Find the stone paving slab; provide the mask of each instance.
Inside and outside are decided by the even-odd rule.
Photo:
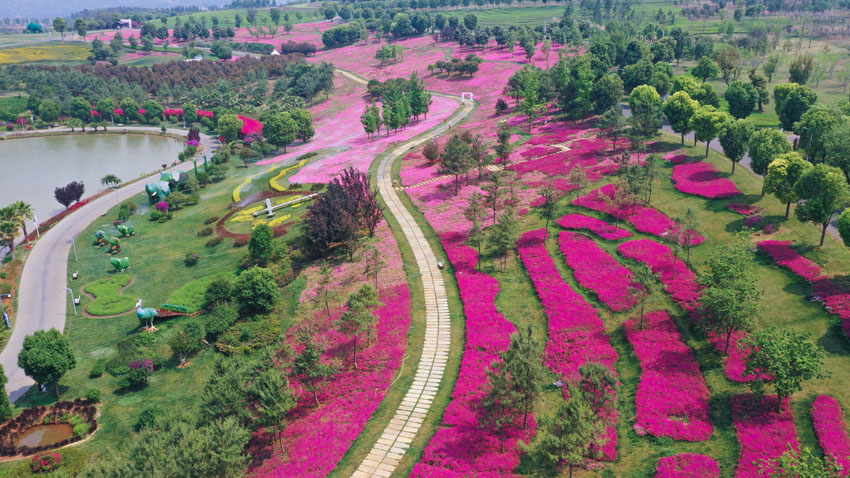
[[[399,198],[393,185],[391,172],[393,163],[410,150],[442,134],[450,128],[445,122],[415,140],[400,145],[386,155],[379,165],[377,175],[378,189],[387,206],[385,211],[395,218],[413,251],[423,287],[426,310],[426,328],[422,354],[412,383],[390,422],[375,443],[367,456],[351,476],[355,478],[390,477],[414,440],[433,401],[444,374],[449,347],[451,343],[450,316],[446,292],[437,257],[415,220]],[[459,118],[452,121],[456,123],[470,114],[475,106],[471,103],[463,103],[455,96],[441,95],[458,100],[461,105]],[[366,81],[348,72],[342,72],[345,76],[361,83]]]

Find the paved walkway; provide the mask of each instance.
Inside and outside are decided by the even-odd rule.
[[[17,366],[17,358],[25,337],[39,330],[57,329],[64,331],[68,301],[67,283],[68,261],[72,238],[76,238],[82,231],[119,202],[126,200],[144,191],[146,180],[140,180],[105,195],[83,206],[59,222],[45,233],[36,242],[25,263],[21,278],[15,322],[11,337],[0,355],[0,361],[9,380],[5,388],[13,402],[25,393],[34,382]],[[209,155],[219,146],[217,139],[202,134],[203,153]],[[186,171],[192,169],[192,161],[187,161],[165,171]],[[132,130],[159,131],[158,127],[113,127],[112,130]],[[187,131],[169,128],[168,133],[185,135]],[[83,238],[79,246],[85,248],[92,238]],[[50,131],[63,131],[62,127]],[[80,290],[74,290],[75,296]]]
[[[414,380],[389,423],[352,476],[353,478],[388,477],[396,470],[399,462],[409,448],[430,409],[443,377],[451,341],[451,328],[449,310],[444,283],[438,264],[438,259],[412,215],[405,207],[392,185],[392,163],[412,149],[449,130],[449,124],[442,123],[418,138],[400,145],[388,153],[380,163],[377,173],[378,188],[390,214],[395,218],[413,251],[424,289],[426,323],[424,344]],[[460,121],[472,112],[474,103],[462,103],[454,123]],[[349,72],[339,70],[341,74],[364,85],[366,81]],[[440,95],[459,101],[458,96]]]

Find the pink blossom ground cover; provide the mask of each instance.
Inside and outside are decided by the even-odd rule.
[[[592,240],[578,233],[567,231],[561,231],[559,235],[559,245],[567,264],[572,270],[577,281],[584,287],[593,291],[601,301],[613,311],[624,311],[633,308],[636,303],[636,299],[630,295],[630,289],[635,288],[632,272],[620,263]]]
[[[408,186],[430,180],[441,176],[439,172],[439,167],[438,160],[432,163],[418,151],[410,153],[402,158],[401,174],[401,182],[403,186]]]
[[[320,22],[318,23],[301,23],[293,25],[293,31],[287,34],[284,28],[280,26],[277,33],[273,35],[263,35],[259,37],[252,35],[247,27],[234,29],[235,34],[233,41],[238,43],[245,42],[264,43],[274,45],[279,52],[281,42],[282,43],[289,41],[310,43],[320,48],[324,47],[321,39],[323,31],[335,25],[330,22]]]
[[[587,230],[592,231],[602,238],[610,240],[617,240],[626,238],[632,235],[627,229],[621,228],[600,219],[580,214],[567,214],[556,221],[560,226],[566,229]]]
[[[825,455],[833,457],[842,468],[841,475],[847,477],[850,473],[850,438],[848,438],[847,426],[844,417],[844,412],[840,404],[834,397],[827,395],[819,395],[812,404],[811,415],[817,436]]]
[[[555,147],[547,146],[537,146],[530,149],[521,152],[520,156],[527,159],[531,158],[535,158],[559,152],[561,149]]]
[[[618,252],[626,257],[646,264],[654,273],[658,275],[667,292],[676,303],[692,316],[694,320],[699,321],[698,313],[701,288],[694,273],[682,259],[676,257],[670,247],[648,239],[639,239],[622,243],[618,247]],[[748,352],[738,347],[738,342],[747,336],[746,332],[734,332],[730,338],[730,343],[728,353],[725,358],[725,370],[727,375],[731,380],[741,382],[751,381],[754,377],[744,374]],[[725,350],[726,342],[724,337],[712,335],[710,341],[722,354]]]
[[[501,287],[495,278],[477,271],[478,252],[464,243],[472,224],[461,213],[466,207],[468,197],[475,192],[481,193],[481,188],[475,184],[464,185],[456,196],[453,188],[436,182],[407,190],[408,195],[422,212],[441,240],[446,254],[454,269],[466,317],[466,341],[458,377],[452,396],[452,401],[446,409],[442,424],[423,452],[422,459],[415,467],[412,476],[425,477],[508,476],[519,465],[521,453],[517,441],[529,442],[537,430],[534,416],[530,417],[528,431],[516,426],[509,428],[505,442],[505,452],[501,452],[498,432],[480,427],[477,405],[486,392],[486,370],[510,344],[510,335],[517,329],[496,309],[495,300]],[[517,207],[526,207],[531,200],[531,194],[521,192]],[[492,218],[488,217],[482,220],[484,226],[491,225]],[[403,180],[410,170],[402,169]]]
[[[293,345],[299,329],[310,326],[315,334],[326,341],[328,348],[323,357],[324,361],[339,360],[343,365],[342,371],[324,384],[319,394],[320,405],[316,406],[313,397],[295,377],[290,382],[299,404],[287,416],[287,426],[281,435],[286,455],[277,455],[277,445],[254,451],[255,456],[273,455],[268,460],[253,467],[249,475],[258,478],[283,477],[323,477],[332,470],[357,438],[383,399],[398,370],[405,352],[410,324],[411,299],[399,249],[387,224],[384,220],[375,231],[386,264],[379,277],[379,298],[384,305],[376,310],[378,320],[375,339],[368,348],[361,340],[358,346],[358,369],[354,371],[351,362],[353,340],[351,336],[341,334],[334,329],[334,322],[344,310],[342,306],[332,310],[332,320],[321,310],[288,333],[286,340]],[[362,264],[346,262],[335,267],[333,289],[345,295],[362,284]],[[312,266],[306,273],[308,284],[301,298],[302,302],[314,296],[318,266]],[[316,447],[320,442],[322,451],[318,454]]]
[[[689,162],[675,165],[673,169],[672,178],[676,189],[685,193],[711,199],[726,198],[736,196],[741,194],[734,182],[727,178],[720,178],[711,163],[701,162]]]
[[[781,405],[781,412],[777,413],[777,397],[773,395],[766,395],[760,398],[752,393],[731,396],[732,417],[741,447],[741,455],[734,478],[762,478],[767,475],[759,472],[759,464],[765,461],[779,458],[791,446],[795,449],[799,448],[797,433],[790,401],[786,398]]]
[[[606,140],[598,138],[581,139],[574,142],[568,151],[558,152],[507,167],[516,172],[520,179],[529,174],[542,174],[548,177],[568,175],[571,170],[578,167],[586,170],[600,162],[600,158],[608,148],[609,144]],[[587,173],[589,181],[594,182],[601,178],[601,174]]]
[[[546,346],[546,365],[565,382],[579,379],[579,368],[587,362],[597,362],[606,366],[616,375],[617,352],[611,345],[598,311],[564,281],[544,243],[545,229],[537,229],[522,234],[517,245],[517,250],[534,285],[548,318],[549,340]],[[607,441],[603,447],[604,459],[614,461],[617,457],[617,439],[616,426],[612,425],[608,430]],[[610,418],[615,425],[618,417],[616,410]]]
[[[689,160],[691,158],[681,150],[677,150],[666,154],[661,158],[667,160],[676,165],[681,164]]]
[[[576,199],[572,203],[592,210],[603,212],[627,221],[634,225],[638,231],[662,237],[670,231],[675,231],[678,227],[673,220],[659,211],[651,207],[638,205],[633,208],[629,205],[619,209],[614,205],[606,201],[605,197],[610,198],[615,195],[615,185],[609,184]],[[692,231],[691,245],[698,245],[705,241],[704,237],[697,233]],[[683,235],[682,241],[686,240]]]
[[[796,274],[811,283],[813,287],[813,295],[823,301],[828,310],[841,318],[845,335],[850,336],[850,286],[845,279],[833,277],[824,274],[820,266],[797,252],[793,247],[791,241],[768,240],[757,243],[758,248],[768,254],[778,264],[789,269]]]
[[[337,148],[345,150],[339,153],[308,164],[301,169],[290,179],[294,182],[305,183],[325,183],[348,167],[353,167],[365,171],[376,157],[388,149],[392,144],[405,141],[433,127],[452,114],[457,107],[457,103],[453,100],[441,97],[434,97],[428,117],[412,122],[406,129],[388,134],[384,132],[372,139],[367,138],[359,119],[364,107],[350,106],[358,104],[359,99],[365,92],[365,87],[358,86],[345,89],[338,94],[335,99],[323,102],[317,107],[312,109],[316,131],[315,139],[308,143],[290,147],[287,153],[259,162],[260,165],[277,163],[309,152],[327,148]],[[350,105],[340,110],[339,105]],[[339,79],[344,84],[350,81]]]
[[[741,215],[748,216],[755,215],[760,213],[763,209],[762,207],[748,204],[738,203],[733,203],[731,204],[727,204],[726,208]]]
[[[716,460],[709,456],[692,453],[685,453],[662,458],[658,461],[655,478],[719,478],[720,474],[720,467]]]
[[[707,441],[713,432],[713,424],[710,418],[710,393],[692,350],[682,339],[677,326],[665,309],[647,313],[643,320],[643,329],[640,328],[640,317],[633,318],[623,324],[627,338],[634,348],[635,353],[641,364],[642,374],[636,397],[637,416],[634,428],[639,435],[650,434],[655,436],[690,441]]]

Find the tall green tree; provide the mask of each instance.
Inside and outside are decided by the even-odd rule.
[[[359,290],[351,294],[348,299],[346,305],[346,310],[340,317],[336,324],[336,328],[342,333],[353,336],[353,366],[357,370],[357,345],[359,334],[369,334],[374,325],[377,323],[377,318],[374,313],[374,309],[382,305],[378,299],[377,291],[369,284],[361,286]]]
[[[78,17],[74,23],[74,28],[77,33],[80,37],[85,37],[88,30],[88,24],[86,20]]]
[[[540,349],[540,344],[535,340],[530,327],[524,331],[520,331],[511,335],[511,342],[509,348],[501,354],[505,372],[509,374],[512,388],[519,394],[518,405],[523,413],[523,428],[528,429],[528,416],[541,392],[541,384],[545,378],[546,373],[544,369]]]
[[[688,93],[684,91],[678,91],[669,97],[664,104],[663,109],[664,114],[670,123],[673,131],[681,135],[681,144],[684,145],[684,136],[692,131],[690,120],[700,106],[698,101],[692,99]]]
[[[277,440],[283,453],[283,443],[279,437],[282,430],[285,426],[286,415],[296,406],[297,401],[292,392],[288,378],[284,370],[274,365],[274,357],[270,357],[262,371],[257,376],[251,387],[252,394],[256,397],[257,411],[260,417],[259,422],[263,426],[274,429],[273,441]]]
[[[816,378],[821,379],[830,376],[824,367],[825,350],[810,340],[810,334],[790,328],[772,327],[752,333],[743,341],[750,352],[746,360],[745,374],[756,376],[755,380],[751,382],[751,387],[760,394],[765,386],[773,386],[777,394],[777,412],[781,411],[781,404],[784,398],[789,397],[795,392],[802,391],[804,382]],[[771,380],[762,378],[762,374],[767,374]]]
[[[690,74],[700,79],[704,82],[711,79],[715,78],[721,74],[719,66],[711,58],[704,56],[698,60],[698,64],[689,71]]]
[[[793,125],[795,133],[799,134],[799,142],[798,147],[804,150],[808,159],[814,163],[824,162],[828,144],[827,139],[832,131],[843,123],[850,123],[850,119],[837,109],[833,107],[815,105],[801,116],[800,120]]]
[[[487,371],[488,390],[479,404],[481,411],[479,423],[484,428],[496,430],[500,438],[500,452],[504,452],[505,435],[508,429],[516,426],[521,412],[520,404],[521,395],[513,385],[511,377],[506,368],[504,362],[494,362]]]
[[[729,105],[729,113],[737,119],[742,119],[748,117],[754,110],[759,100],[759,95],[755,88],[750,84],[737,81],[733,81],[726,90],[724,97],[727,101]]]
[[[423,81],[419,79],[416,70],[411,75],[408,84],[407,97],[411,112],[414,118],[418,120],[421,114],[427,119],[427,114],[433,101],[431,93],[425,90]]]
[[[768,171],[764,181],[764,187],[766,193],[775,195],[782,203],[786,204],[785,219],[789,218],[791,203],[799,199],[794,189],[795,184],[803,174],[813,168],[813,165],[807,161],[797,152],[793,152],[780,155],[768,165]]]
[[[850,182],[850,121],[842,121],[833,127],[826,135],[824,139],[825,157],[825,163],[831,166],[835,166],[842,170]]]
[[[742,233],[730,244],[716,253],[705,263],[699,276],[704,288],[701,292],[701,317],[700,324],[705,330],[721,334],[725,340],[724,354],[728,354],[732,334],[737,331],[748,331],[758,311],[758,301],[760,296],[754,271],[754,253],[749,238]]]
[[[274,232],[267,224],[261,224],[253,228],[248,243],[249,255],[253,263],[265,267],[271,258],[274,247],[273,241],[274,237]]]
[[[52,123],[58,120],[61,113],[59,105],[55,102],[49,99],[46,99],[40,103],[38,111],[39,117],[44,121],[48,123]]]
[[[509,143],[512,135],[511,128],[507,121],[501,121],[499,125],[497,144],[495,148],[496,153],[499,159],[503,161],[507,161],[513,149],[512,145]]]
[[[556,219],[558,210],[557,203],[559,194],[552,184],[547,184],[541,191],[541,198],[544,200],[536,208],[541,217],[545,219],[545,234],[547,238],[549,235],[549,223],[555,219]]]
[[[22,368],[27,376],[31,377],[36,383],[46,385],[53,384],[56,397],[59,398],[59,391],[58,382],[64,374],[76,366],[76,361],[73,349],[68,338],[54,328],[46,331],[42,330],[37,331],[32,335],[27,335],[24,340],[22,348],[18,356],[18,366]]]
[[[459,179],[460,175],[468,172],[471,162],[471,149],[469,143],[463,140],[460,135],[455,134],[449,140],[444,147],[440,162],[441,167],[444,172],[455,176],[455,194],[457,195],[459,191]]]
[[[690,120],[690,127],[695,131],[695,141],[704,141],[706,144],[706,149],[705,156],[708,157],[709,152],[710,142],[716,138],[721,131],[722,127],[729,117],[726,113],[719,111],[714,107],[710,105],[705,105],[696,110]]]
[[[785,136],[782,132],[771,128],[764,128],[756,131],[751,137],[749,144],[749,153],[751,161],[751,169],[757,174],[763,176],[767,173],[768,166],[778,156],[792,151],[792,147]],[[761,194],[764,195],[764,188]]]
[[[495,254],[500,258],[500,266],[503,270],[506,264],[508,251],[515,247],[517,239],[518,227],[515,213],[512,207],[508,206],[505,210],[502,215],[500,215],[497,223],[489,229],[490,233],[488,241],[492,246]]]
[[[218,132],[224,139],[228,143],[235,141],[241,132],[243,125],[242,121],[236,114],[224,114],[218,118],[217,127]]]
[[[326,349],[325,343],[319,341],[311,331],[305,328],[298,336],[298,341],[302,348],[301,352],[295,357],[292,366],[292,373],[297,376],[313,396],[317,406],[319,405],[318,393],[321,389],[322,383],[334,375],[338,372],[338,367],[333,363],[327,363],[322,360],[322,355]]]
[[[629,104],[632,115],[630,119],[631,129],[631,133],[641,141],[645,141],[657,135],[662,125],[662,101],[656,90],[652,86],[644,85],[640,85],[633,90],[629,96]]]
[[[593,107],[594,112],[598,114],[602,114],[611,108],[615,106],[619,108],[619,104],[624,92],[624,87],[622,79],[617,74],[609,73],[604,75],[594,84],[592,89]]]
[[[612,140],[612,145],[613,151],[616,155],[616,148],[618,139],[622,137],[626,132],[628,121],[624,116],[620,105],[616,104],[605,111],[602,115],[597,118],[596,125],[604,135]]]
[[[801,85],[805,85],[810,77],[814,67],[814,58],[810,55],[802,55],[793,59],[789,67],[789,81]]]
[[[797,218],[802,221],[808,221],[822,226],[822,231],[820,239],[820,246],[823,246],[827,228],[833,217],[850,204],[850,187],[844,174],[840,169],[819,163],[801,175],[794,187],[794,192],[800,200],[795,211]]]
[[[250,314],[265,314],[271,312],[275,306],[280,293],[273,273],[268,269],[257,266],[253,266],[240,274],[234,282],[233,289],[233,296],[240,305],[243,311]]]
[[[569,471],[569,477],[572,478],[574,468],[584,466],[588,461],[599,457],[601,448],[606,439],[603,426],[599,416],[594,413],[579,389],[571,386],[567,394],[570,398],[561,405],[554,416],[541,416],[541,425],[531,446],[524,446],[536,462],[545,469],[555,469],[565,463]]]
[[[285,112],[272,115],[265,120],[263,127],[263,135],[266,140],[278,147],[283,147],[285,153],[287,145],[295,141],[298,131],[298,124],[291,116],[289,112]]]
[[[750,139],[755,131],[755,127],[751,121],[744,119],[738,119],[736,120],[728,120],[722,126],[718,138],[725,155],[729,158],[732,163],[731,175],[735,173],[736,164],[742,160],[748,149]]]
[[[53,20],[53,27],[55,31],[60,33],[62,39],[64,42],[64,33],[67,28],[67,24],[64,18],[58,17]]]
[[[800,120],[805,112],[811,107],[817,103],[817,95],[810,87],[793,83],[783,83],[774,86],[774,94],[775,108],[781,124],[782,128],[787,131],[793,130],[794,124]]]

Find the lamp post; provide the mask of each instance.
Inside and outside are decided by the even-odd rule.
[[[70,288],[66,288],[68,292],[69,292],[71,296],[74,313],[75,317],[77,315],[77,311],[76,306],[77,300],[74,296],[73,290]]]
[[[34,217],[34,221],[37,234],[37,237],[40,238],[39,221],[38,223],[37,215],[34,214],[33,217]]]
[[[78,262],[77,250],[76,248],[75,239],[72,237],[68,239],[72,242],[72,243],[75,256],[75,262]]]

